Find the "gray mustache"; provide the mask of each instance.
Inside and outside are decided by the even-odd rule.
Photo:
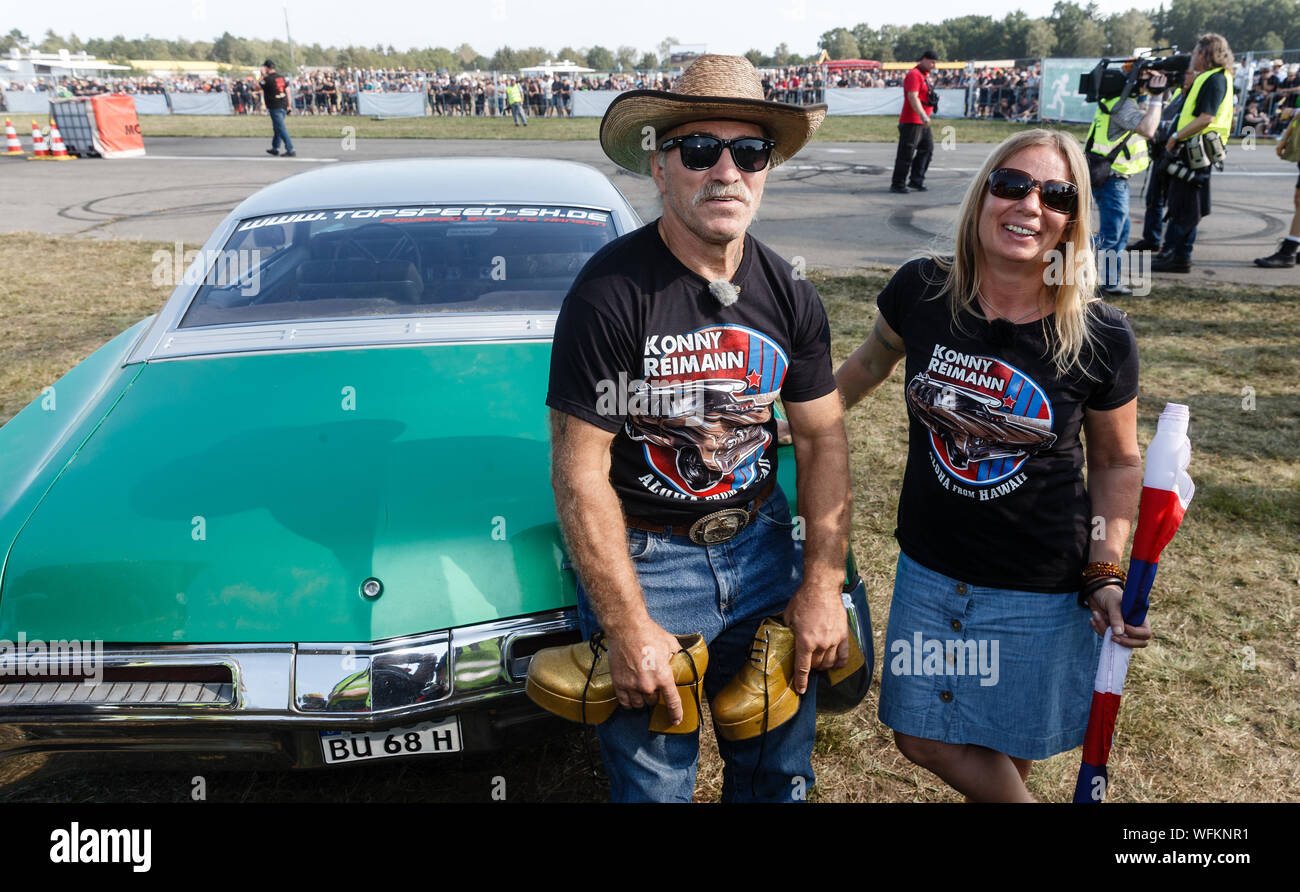
[[[753,201],[749,190],[741,183],[723,184],[716,181],[709,181],[701,189],[693,199],[693,204],[697,206],[706,201],[716,198],[734,198],[748,205]]]

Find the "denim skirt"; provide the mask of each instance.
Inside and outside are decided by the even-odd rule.
[[[879,713],[881,721],[899,733],[934,740],[981,745],[1017,758],[1038,760],[1083,744],[1102,639],[1090,628],[1090,611],[1077,605],[1077,593],[1048,594],[978,586],[935,572],[900,553],[884,648]]]

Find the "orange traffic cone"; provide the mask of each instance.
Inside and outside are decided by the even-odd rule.
[[[56,123],[52,118],[50,123],[51,131],[51,160],[59,161],[68,160],[73,160],[73,156],[69,155],[63,142]]]
[[[41,130],[34,120],[32,124],[33,150],[32,160],[49,159],[49,151],[45,143]]]
[[[10,156],[25,156],[25,152],[22,147],[12,122],[6,118],[5,125],[5,132],[7,147],[5,155]]]

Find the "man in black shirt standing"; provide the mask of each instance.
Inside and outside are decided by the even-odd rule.
[[[597,729],[615,801],[691,800],[698,753],[697,734],[650,732],[650,708],[662,698],[676,724],[684,713],[669,663],[682,635],[701,634],[710,652],[703,689],[711,699],[752,660],[762,666],[778,634],[795,667],[788,689],[801,695],[789,718],[757,737],[729,740],[715,705],[724,770],[723,799],[793,800],[811,786],[816,684],[809,684],[809,671],[844,667],[849,657],[849,632],[841,596],[849,521],[848,448],[831,370],[828,320],[815,288],[780,256],[747,234],[770,168],[789,159],[812,137],[827,107],[765,102],[758,73],[744,57],[701,55],[670,91],[634,90],[616,97],[602,120],[600,140],[606,154],[626,170],[653,177],[664,204],[661,218],[604,246],[582,269],[564,301],[555,329],[547,404],[551,407],[553,478],[558,514],[578,574],[578,611],[585,636],[602,630],[619,709]],[[798,533],[777,479],[776,400],[782,398],[798,456]],[[787,629],[761,634],[771,616],[781,616]]]
[[[1167,157],[1180,163],[1179,169],[1168,169],[1171,175],[1168,190],[1168,225],[1162,252],[1155,257],[1151,269],[1157,272],[1187,273],[1191,267],[1190,259],[1200,219],[1210,213],[1210,163],[1196,167],[1190,144],[1197,143],[1200,148],[1213,138],[1226,147],[1232,118],[1233,95],[1226,73],[1233,66],[1233,57],[1226,39],[1219,34],[1207,33],[1199,38],[1192,53],[1191,68],[1197,72],[1166,144]]]
[[[285,157],[292,157],[296,155],[285,124],[285,117],[288,112],[290,96],[288,84],[285,78],[277,72],[273,61],[268,59],[263,62],[260,86],[264,96],[265,105],[271,118],[273,129],[272,147],[267,149],[267,153],[277,157],[280,153],[279,148],[282,141],[285,146]]]

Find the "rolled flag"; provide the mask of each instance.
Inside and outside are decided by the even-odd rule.
[[[1194,494],[1194,485],[1186,470],[1191,456],[1187,432],[1189,413],[1186,405],[1168,403],[1160,417],[1156,434],[1148,448],[1139,511],[1121,608],[1126,623],[1137,626],[1145,621],[1149,604],[1149,597],[1161,553],[1173,537]],[[1090,713],[1073,801],[1077,803],[1102,802],[1108,781],[1107,764],[1132,649],[1113,642],[1111,629],[1107,627],[1095,680]]]

